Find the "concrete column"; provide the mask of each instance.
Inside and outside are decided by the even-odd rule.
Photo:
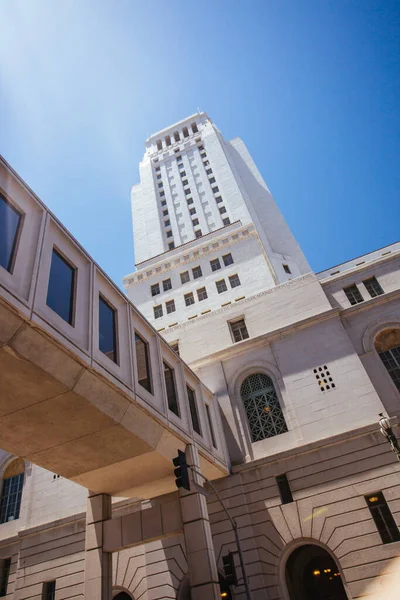
[[[112,594],[112,554],[103,551],[103,522],[111,518],[111,496],[104,494],[97,494],[89,491],[87,503],[86,526],[85,559],[85,591],[84,596],[85,600],[111,600]]]
[[[191,600],[220,600],[220,593],[217,568],[206,500],[204,496],[195,490],[188,491],[180,489],[180,497],[184,536],[185,540],[189,572],[191,595]],[[186,456],[188,464],[200,467],[198,452],[194,445],[188,445],[186,449]],[[202,480],[194,474],[193,478],[198,484],[203,485]]]

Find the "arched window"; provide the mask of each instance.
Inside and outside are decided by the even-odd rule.
[[[282,412],[276,391],[271,378],[264,374],[260,373],[256,373],[247,377],[241,386],[241,396],[245,409],[251,433],[252,442],[255,442],[284,433],[288,431],[284,416]]]
[[[375,347],[383,363],[391,377],[396,387],[400,392],[400,328],[390,328],[382,331],[375,337]]]
[[[10,463],[5,470],[3,477],[3,485],[0,503],[0,523],[2,524],[9,521],[14,520],[19,518],[22,493],[24,478],[25,465],[24,460],[19,458]]]

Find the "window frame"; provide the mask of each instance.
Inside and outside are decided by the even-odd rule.
[[[226,283],[225,278],[222,279],[215,282],[215,283],[218,294],[220,294],[226,292],[228,289]],[[223,284],[224,288],[225,289],[220,289],[219,286],[219,284]]]
[[[154,306],[153,307],[153,311],[154,317],[155,319],[162,318],[164,316],[163,313],[163,309],[162,302],[161,304]],[[156,314],[156,309],[161,309],[161,314],[157,315]]]
[[[154,395],[152,376],[151,363],[150,343],[141,335],[139,334],[137,330],[134,330],[135,353],[136,363],[136,377],[137,381],[140,386],[151,394]],[[144,380],[139,380],[138,360],[137,353],[137,348],[136,344],[138,340],[143,343],[144,349],[145,362],[146,370],[146,374],[148,382],[148,388],[140,382]]]
[[[201,278],[203,276],[202,271],[201,265],[199,265],[197,266],[192,268],[192,270],[193,280]],[[199,275],[196,275],[195,272],[196,269],[199,269],[200,273]]]
[[[400,541],[400,531],[395,519],[382,491],[378,491],[364,496],[369,510],[383,544],[388,544]],[[377,498],[376,503],[371,501],[372,498]],[[382,510],[378,510],[383,508],[385,515],[382,514]]]
[[[14,271],[17,253],[22,231],[24,219],[25,219],[25,213],[18,207],[12,203],[0,187],[0,201],[3,200],[6,205],[9,206],[12,211],[18,215],[19,219],[11,249],[10,254],[7,265],[7,267],[0,265],[3,268],[12,275]]]
[[[50,265],[48,277],[48,283],[46,297],[46,306],[48,307],[64,321],[72,327],[75,327],[76,299],[77,289],[78,269],[76,265],[71,262],[57,246],[53,245],[50,262]],[[67,266],[71,269],[72,275],[72,282],[71,289],[69,293],[69,317],[67,321],[64,317],[51,306],[48,303],[48,299],[50,282],[53,256],[54,254]]]
[[[104,295],[100,290],[98,293],[98,310],[99,314],[98,331],[98,348],[100,352],[115,364],[119,367],[119,354],[118,321],[118,311]],[[100,300],[112,311],[113,315],[113,345],[114,347],[113,358],[110,358],[100,347]]]
[[[187,307],[192,305],[195,304],[195,301],[193,292],[189,292],[185,294],[184,293],[185,306]],[[194,301],[188,303],[187,300],[187,298]]]
[[[163,289],[164,292],[168,291],[172,289],[172,281],[170,277],[162,281]],[[169,281],[169,288],[168,285],[166,287],[166,283],[167,285]]]
[[[211,439],[212,447],[216,449],[217,450],[218,448],[216,440],[215,433],[212,422],[210,407],[209,403],[205,403],[205,408],[210,435]]]
[[[164,381],[166,393],[168,410],[174,414],[179,418],[181,418],[178,393],[177,389],[175,373],[175,369],[163,358],[163,367]],[[171,376],[171,381],[173,386],[174,396],[173,400],[170,398],[168,385],[165,373],[166,373],[166,367]],[[173,408],[176,407],[176,410]]]
[[[222,255],[222,259],[224,263],[224,266],[228,266],[235,263],[234,262],[233,257],[231,253],[229,253],[225,255]],[[229,261],[227,262],[226,263],[226,258]],[[230,260],[227,258],[230,257]]]
[[[167,315],[172,313],[176,311],[175,300],[173,299],[170,300],[165,302],[166,313]]]
[[[228,321],[229,330],[230,330],[233,343],[239,343],[246,340],[250,338],[250,337],[245,320],[244,316],[243,316],[239,318],[238,318],[233,321]],[[247,335],[247,337],[241,337],[241,339],[236,339],[235,336],[234,326],[238,324],[243,322]]]
[[[351,306],[355,306],[364,302],[364,299],[356,283],[347,286],[343,288],[345,295]],[[358,300],[357,296],[358,294],[359,298]]]
[[[192,428],[198,435],[202,437],[202,431],[199,411],[198,409],[197,398],[195,390],[188,384],[186,384],[186,390],[191,420]]]
[[[371,298],[374,298],[382,295],[385,293],[380,283],[376,277],[377,276],[372,276],[362,281],[363,284]],[[376,286],[376,290],[375,288],[374,286]]]
[[[180,273],[181,284],[184,284],[190,282],[190,275],[188,270]],[[182,276],[186,276],[187,274],[187,280],[186,277],[182,277]]]
[[[153,284],[150,286],[151,290],[151,296],[154,297],[160,294],[161,293],[160,288],[160,282]],[[158,290],[159,291],[154,291],[153,288],[157,288]]]
[[[196,290],[197,296],[199,302],[208,299],[208,296],[206,286],[202,286],[204,287],[199,288]],[[205,294],[205,296],[200,298],[200,293],[202,296],[204,292]]]
[[[212,272],[215,272],[221,269],[222,268],[221,265],[219,257],[216,258],[211,260],[210,259],[210,264]],[[215,266],[216,268],[213,267]]]

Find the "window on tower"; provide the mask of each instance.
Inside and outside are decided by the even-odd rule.
[[[166,209],[164,210],[163,211],[163,216],[167,216],[168,214],[168,210]]]
[[[161,140],[159,140],[155,143],[157,144],[157,148],[160,152],[162,149],[162,144]]]
[[[198,128],[196,124],[197,123],[193,123],[191,124],[192,132],[194,133],[198,133]]]
[[[187,127],[183,127],[182,131],[183,135],[185,138],[189,137],[189,133]]]
[[[164,225],[165,227],[170,226],[170,220],[168,219],[164,221]]]
[[[183,191],[185,191],[185,194],[190,194],[191,192],[190,188],[187,188]]]
[[[170,136],[166,136],[165,139],[166,144],[167,146],[171,146],[171,140]]]
[[[222,197],[220,196],[216,197],[215,199],[217,203],[221,203],[222,201]]]
[[[175,304],[174,300],[169,300],[171,301],[166,302],[166,310],[167,314],[169,314],[173,312],[175,312],[176,308],[175,309]]]
[[[219,190],[218,186],[216,186],[212,188],[212,190],[214,194],[218,192]]]
[[[181,283],[183,284],[189,282],[190,280],[190,276],[188,271],[185,271],[180,274]]]
[[[195,208],[191,208],[189,212],[190,212],[190,215],[194,215],[196,213],[196,209]]]
[[[175,131],[174,134],[174,140],[177,142],[181,141],[180,140],[180,136],[178,131]]]
[[[290,268],[288,264],[283,264],[283,266],[285,273],[290,274],[291,274],[291,272]]]
[[[211,184],[215,183],[216,179],[215,181],[215,177],[211,177],[209,180],[210,185]]]
[[[163,291],[167,291],[173,288],[172,287],[171,279],[169,278],[165,280],[163,280]]]
[[[223,280],[216,281],[216,287],[219,294],[224,292],[227,291],[227,286],[224,278]]]
[[[191,198],[187,198],[187,203],[188,205],[193,204],[193,198],[189,197]]]
[[[163,316],[163,310],[162,305],[158,305],[153,307],[154,315],[155,319],[160,318]]]
[[[186,180],[182,180],[182,184],[183,186],[188,185],[188,180],[184,179]]]
[[[240,286],[241,284],[239,277],[236,273],[235,275],[229,276],[229,281],[232,289],[233,288]]]
[[[343,289],[351,305],[355,305],[364,301],[363,297],[355,284],[354,284]]]
[[[208,175],[212,174],[212,169],[210,168],[208,169],[206,169],[206,174]]]
[[[168,245],[170,251],[171,250],[175,248],[175,246],[174,242],[170,242]]]
[[[194,296],[192,292],[189,293],[184,295],[185,302],[186,306],[189,306],[195,303]]]
[[[229,254],[223,255],[222,258],[225,266],[228,266],[234,263],[233,258],[230,252]]]
[[[157,283],[152,285],[151,286],[151,294],[152,296],[156,296],[156,295],[160,294],[160,288],[159,283]]]
[[[221,269],[221,265],[219,259],[217,258],[210,261],[211,268],[213,272],[218,270]]]
[[[202,152],[200,155],[202,159],[206,158],[207,155],[206,152]]]
[[[229,323],[230,328],[233,340],[236,343],[249,338],[249,336],[246,325],[244,319],[239,320],[234,322]]]
[[[223,206],[219,208],[220,215],[221,214],[227,213],[226,212],[226,208]]]
[[[173,234],[171,230],[167,231],[166,234],[167,238],[172,237]]]
[[[182,177],[186,176],[186,172],[184,170],[179,172],[181,177]]]
[[[200,229],[195,232],[196,238],[198,238],[202,236],[202,232]]]
[[[230,224],[230,219],[228,218],[224,218],[223,221],[223,225],[226,226]]]
[[[370,278],[362,281],[371,297],[375,297],[384,294],[384,291],[375,276]]]
[[[192,268],[193,278],[196,279],[201,277],[202,275],[202,270],[200,266],[195,266],[197,267]]]
[[[199,220],[200,219],[196,218],[192,220],[192,225],[194,226],[199,225]]]
[[[197,290],[198,301],[202,301],[208,298],[206,289],[207,288],[203,287]]]

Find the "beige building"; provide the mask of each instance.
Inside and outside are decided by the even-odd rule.
[[[200,477],[192,474],[190,491],[175,488],[172,460],[179,450],[212,482],[237,525],[252,600],[332,600],[395,597],[395,576],[399,577],[400,537],[400,462],[379,430],[379,414],[387,414],[395,434],[400,410],[400,242],[314,275],[241,139],[227,142],[205,113],[198,113],[150,137],[140,169],[141,181],[132,194],[137,270],[124,279],[126,298],[3,159],[0,165],[0,430],[2,489],[0,507],[0,596],[16,599],[54,599],[133,600],[247,598],[232,525],[214,492],[204,496]],[[238,585],[229,584],[223,558],[232,553]]]

